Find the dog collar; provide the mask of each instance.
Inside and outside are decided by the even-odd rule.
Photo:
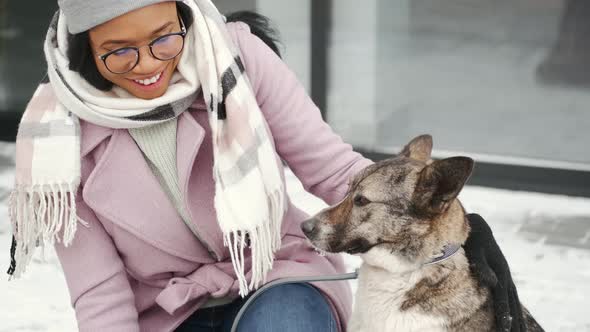
[[[443,247],[439,256],[434,257],[431,261],[424,264],[425,265],[430,265],[442,262],[443,261],[448,259],[457,253],[461,247],[460,245],[454,244],[448,244]]]

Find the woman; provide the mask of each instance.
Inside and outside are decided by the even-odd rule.
[[[332,205],[347,192],[347,179],[372,162],[356,153],[330,130],[298,81],[270,47],[274,45],[258,15],[251,23],[256,37],[245,23],[226,23],[210,1],[114,0],[59,0],[60,9],[49,28],[45,46],[49,81],[41,83],[22,118],[17,143],[17,184],[10,203],[14,234],[11,273],[15,278],[23,273],[36,245],[53,241],[63,268],[80,331],[228,331],[246,296],[267,282],[281,277],[331,275],[345,272],[340,256],[318,256],[306,241],[298,226],[307,216],[291,204],[286,194],[281,159],[287,163],[303,184],[305,189]],[[239,331],[344,331],[350,311],[351,293],[346,282],[300,283],[277,287],[262,294],[245,312],[239,326]],[[484,278],[493,274],[483,258],[472,262],[480,263]]]

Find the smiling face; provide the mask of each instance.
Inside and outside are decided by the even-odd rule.
[[[153,57],[146,45],[160,36],[181,31],[176,4],[173,0],[151,5],[132,11],[93,28],[89,31],[90,45],[95,54],[102,55],[110,51],[129,46],[140,47],[139,63],[129,72],[122,74],[114,74],[107,69],[104,63],[98,56],[94,56],[98,70],[103,77],[118,86],[124,89],[134,96],[143,99],[153,99],[161,96],[166,92],[173,74],[180,59],[181,54],[170,60],[162,61]],[[140,80],[144,83],[151,79],[156,82],[146,85],[136,81]]]

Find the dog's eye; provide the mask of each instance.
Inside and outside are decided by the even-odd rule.
[[[356,195],[354,199],[354,204],[357,206],[361,206],[361,207],[366,205],[370,203],[370,200],[365,197],[361,195]]]

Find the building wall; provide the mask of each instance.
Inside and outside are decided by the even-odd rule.
[[[585,42],[590,31],[590,4],[579,0],[558,1],[416,0],[368,0],[361,9],[350,0],[334,1],[334,27],[330,59],[329,119],[334,119],[332,125],[348,141],[364,149],[394,153],[414,136],[428,132],[434,136],[435,148],[442,153],[478,155],[481,159],[562,167],[564,161],[571,167],[590,170],[590,156],[584,144],[590,140],[590,114],[586,111],[590,103],[590,44]]]

